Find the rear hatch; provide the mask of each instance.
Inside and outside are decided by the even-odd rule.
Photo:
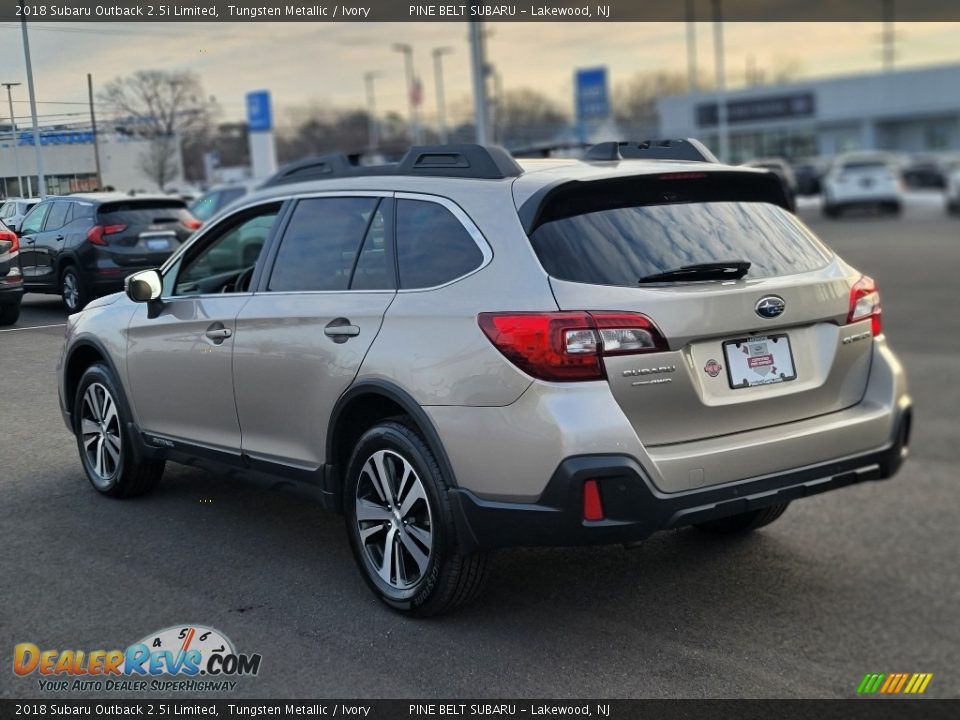
[[[838,199],[863,197],[868,198],[875,196],[887,197],[896,196],[900,190],[900,185],[895,171],[887,164],[881,161],[865,161],[848,162],[838,168],[833,178],[835,183],[834,192]]]
[[[184,201],[173,198],[132,198],[124,200],[104,203],[98,208],[97,224],[103,228],[102,238],[106,242],[112,259],[117,265],[135,267],[161,265],[192,233],[199,224],[191,215]]]
[[[601,183],[571,183],[545,199],[528,230],[532,245],[547,273],[560,310],[621,311],[646,314],[664,338],[653,352],[605,356],[603,361],[612,393],[645,444],[652,446],[690,441],[800,420],[837,411],[861,401],[870,370],[872,329],[870,317],[849,325],[851,288],[860,276],[825,247],[795,216],[750,189],[756,175],[740,184],[736,173],[673,173],[656,176],[623,177]],[[677,268],[717,263],[750,263],[745,275],[735,279],[698,279],[710,273],[641,281]]]

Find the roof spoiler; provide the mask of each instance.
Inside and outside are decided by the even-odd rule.
[[[589,162],[616,161],[628,159],[641,159],[674,160],[717,163],[719,159],[701,142],[695,138],[679,139],[649,140],[638,142],[614,141],[595,144],[588,149],[583,159]]]
[[[519,176],[524,171],[503,147],[472,144],[455,144],[451,145],[413,146],[398,163],[365,166],[358,163],[362,155],[330,154],[298,161],[282,168],[259,187],[264,188],[307,181],[346,177],[381,175],[425,176],[484,179],[500,179]]]

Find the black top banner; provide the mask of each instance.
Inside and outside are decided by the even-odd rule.
[[[953,0],[697,0],[690,4],[676,0],[602,0],[598,2],[550,0],[505,4],[470,2],[465,3],[407,2],[396,0],[363,0],[340,3],[297,0],[290,2],[263,0],[186,0],[179,2],[164,0],[79,0],[39,1],[0,0],[0,21],[23,20],[34,22],[450,22],[477,21],[506,22],[649,22],[694,20],[698,21],[769,22],[803,21],[834,22],[889,20],[899,22],[960,20],[960,2]]]

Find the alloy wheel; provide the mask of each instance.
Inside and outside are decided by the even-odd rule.
[[[87,463],[94,476],[94,483],[101,488],[108,486],[119,468],[122,455],[122,445],[120,431],[120,421],[115,400],[105,386],[99,383],[93,383],[87,387],[83,396],[80,419],[82,444]]]
[[[433,527],[430,507],[423,483],[410,462],[398,453],[388,450],[381,450],[372,454],[363,465],[355,498],[356,520],[360,543],[367,561],[374,573],[385,583],[396,590],[409,590],[423,578],[428,569],[433,548]]]
[[[79,285],[77,277],[73,272],[66,272],[63,277],[62,288],[62,293],[64,301],[68,309],[73,310],[77,308],[79,301]]]

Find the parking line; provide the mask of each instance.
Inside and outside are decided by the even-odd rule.
[[[68,323],[62,323],[58,324],[54,324],[38,326],[34,326],[18,328],[13,328],[0,330],[0,333],[7,332],[41,329],[47,328],[60,327],[65,327]]]

